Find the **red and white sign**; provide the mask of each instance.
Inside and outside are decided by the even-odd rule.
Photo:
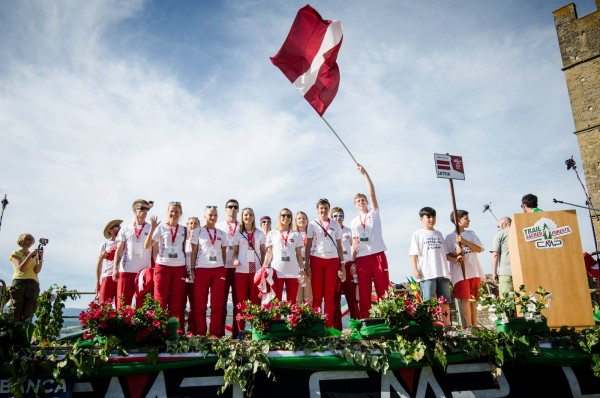
[[[437,177],[440,178],[452,179],[465,180],[464,168],[463,161],[461,156],[457,156],[446,154],[434,154],[434,158]]]

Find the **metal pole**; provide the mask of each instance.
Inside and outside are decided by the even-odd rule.
[[[453,216],[455,227],[456,236],[460,235],[460,229],[458,225],[457,213],[457,209],[454,190],[453,183],[453,179],[449,179],[453,210]],[[464,258],[461,258],[459,261],[460,263],[463,277],[466,281],[466,278]],[[463,248],[461,243],[458,243],[461,252],[461,256],[463,253]]]
[[[359,164],[358,163],[347,147],[335,131],[332,127],[322,115],[321,117],[322,119],[327,125],[337,138],[346,150],[351,157],[355,164]]]

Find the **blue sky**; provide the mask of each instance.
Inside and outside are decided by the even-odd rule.
[[[350,220],[355,213],[351,200],[356,192],[365,192],[365,184],[350,158],[322,121],[269,59],[280,48],[298,9],[307,3],[296,1],[151,2],[147,1],[2,1],[0,7],[0,126],[2,132],[0,194],[7,193],[9,201],[0,233],[0,277],[10,282],[12,273],[8,257],[22,231],[50,239],[41,280],[43,289],[55,282],[82,290],[93,289],[95,264],[105,222],[116,217],[131,221],[130,203],[140,197],[156,201],[153,213],[164,219],[168,201],[182,201],[185,218],[200,215],[207,204],[223,205],[231,196],[260,214],[275,216],[282,207],[303,211],[316,218],[315,201],[323,197],[344,208]],[[324,18],[342,20],[344,40],[338,60],[342,76],[338,95],[325,116],[371,175],[379,198],[392,280],[401,281],[409,274],[408,247],[412,231],[420,227],[417,210],[427,205],[438,209],[438,229],[447,235],[453,229],[448,217],[451,207],[448,181],[435,178],[433,153],[463,155],[467,181],[455,181],[457,205],[471,212],[471,226],[488,248],[496,228],[495,220],[481,209],[488,202],[498,217],[518,212],[522,194],[536,193],[544,210],[561,210],[570,207],[552,203],[553,198],[581,205],[585,198],[573,172],[565,169],[564,160],[573,155],[583,175],[552,14],[568,1],[375,1],[342,0],[311,2]],[[593,251],[589,220],[578,210],[584,248]],[[580,17],[596,9],[593,0],[576,1]],[[485,270],[491,269],[488,252],[479,256]]]

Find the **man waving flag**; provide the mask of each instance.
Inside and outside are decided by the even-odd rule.
[[[340,77],[339,70],[336,60],[343,38],[342,27],[340,21],[323,20],[319,13],[308,4],[299,10],[288,35],[280,50],[271,60],[295,86],[321,117],[335,97],[338,89]]]

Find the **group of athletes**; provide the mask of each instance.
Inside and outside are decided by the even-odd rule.
[[[119,308],[128,305],[142,306],[146,293],[150,293],[170,314],[178,319],[183,332],[185,323],[185,311],[188,301],[187,333],[220,337],[225,335],[226,305],[230,292],[234,306],[231,335],[238,336],[244,329],[244,320],[236,318],[238,305],[248,300],[256,304],[261,302],[261,296],[271,291],[279,300],[311,302],[314,308],[324,309],[326,327],[342,328],[340,302],[342,291],[346,296],[351,318],[369,318],[373,282],[378,296],[382,298],[389,286],[389,276],[377,199],[371,178],[361,165],[356,166],[367,182],[368,196],[358,193],[353,201],[358,211],[349,228],[344,225],[344,211],[338,207],[331,208],[328,199],[319,199],[316,204],[318,218],[309,222],[307,214],[301,211],[294,214],[286,207],[279,211],[275,227],[270,231],[270,217],[263,217],[259,226],[253,210],[249,207],[240,210],[238,201],[230,198],[225,205],[226,219],[218,222],[218,206],[206,206],[202,223],[197,217],[190,217],[185,225],[179,224],[183,209],[180,202],[169,202],[166,221],[161,223],[156,216],[146,217],[153,204],[140,198],[132,203],[133,221],[128,224],[119,219],[107,223],[104,233],[106,240],[101,247],[96,270],[96,291],[101,304],[110,300]],[[261,291],[255,282],[257,274],[269,275],[267,291]],[[210,304],[210,315],[207,323],[207,309]]]

